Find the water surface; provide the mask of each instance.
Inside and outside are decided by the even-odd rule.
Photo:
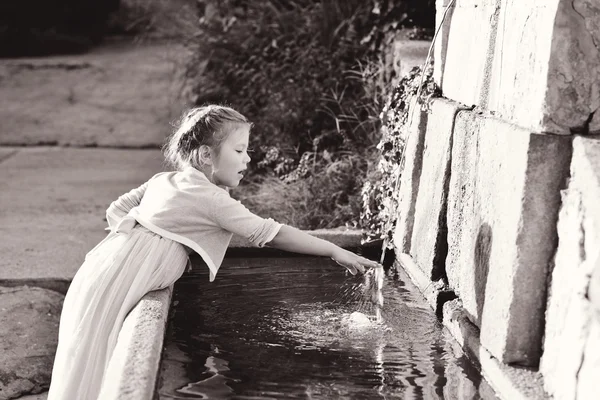
[[[493,392],[442,325],[414,286],[391,273],[385,275],[383,287],[384,304],[381,312],[383,323],[374,323],[375,307],[371,301],[372,281],[365,283],[365,277],[347,275],[342,268],[328,259],[307,257],[276,257],[270,258],[226,258],[214,283],[209,283],[206,267],[197,266],[196,271],[182,277],[175,287],[173,304],[161,367],[159,399],[466,399],[495,399]]]

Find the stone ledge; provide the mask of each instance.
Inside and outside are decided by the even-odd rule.
[[[330,241],[343,248],[359,248],[363,246],[361,242],[362,236],[362,230],[351,228],[339,227],[341,228],[329,229],[307,230],[303,231],[316,237]],[[240,236],[234,235],[229,247],[231,249],[258,249],[258,248]]]
[[[107,400],[148,400],[154,398],[154,394],[159,370],[164,338],[167,326],[168,313],[172,294],[172,286],[165,289],[146,294],[128,315],[120,332],[116,348],[110,362],[105,379],[110,385],[103,387],[100,398]]]
[[[496,392],[501,399],[512,400],[539,400],[552,398],[543,390],[543,378],[540,372],[527,368],[510,366],[502,363],[491,355],[481,344],[477,327],[471,323],[461,304],[459,299],[444,303],[443,309],[443,324],[462,347],[470,359],[476,361],[483,376]]]
[[[451,300],[452,297],[442,284],[430,281],[425,274],[416,264],[408,254],[398,254],[396,264],[401,279],[410,279],[424,296],[431,307],[439,314],[441,309],[442,322],[468,356],[480,369],[482,375],[495,391],[499,398],[507,400],[543,400],[551,398],[543,391],[543,379],[540,373],[530,369],[514,367],[501,363],[488,352],[481,344],[477,327],[470,322],[458,299]]]

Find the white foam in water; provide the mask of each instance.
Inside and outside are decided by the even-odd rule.
[[[348,315],[345,322],[350,326],[348,327],[364,327],[371,326],[372,322],[366,314],[356,311]]]

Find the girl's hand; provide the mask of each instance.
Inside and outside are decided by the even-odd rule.
[[[346,268],[352,275],[356,275],[358,271],[362,274],[366,273],[365,272],[365,268],[374,268],[383,267],[379,263],[367,259],[363,257],[341,248],[337,249],[331,258],[337,263],[342,266]]]

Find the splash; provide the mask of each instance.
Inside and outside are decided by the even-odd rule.
[[[368,306],[363,302],[360,307],[369,308],[373,308],[375,320],[379,325],[383,323],[382,313],[383,303],[384,305],[383,293],[384,271],[382,267],[381,267],[371,269],[365,273],[364,277],[363,290],[364,298],[370,303]]]

